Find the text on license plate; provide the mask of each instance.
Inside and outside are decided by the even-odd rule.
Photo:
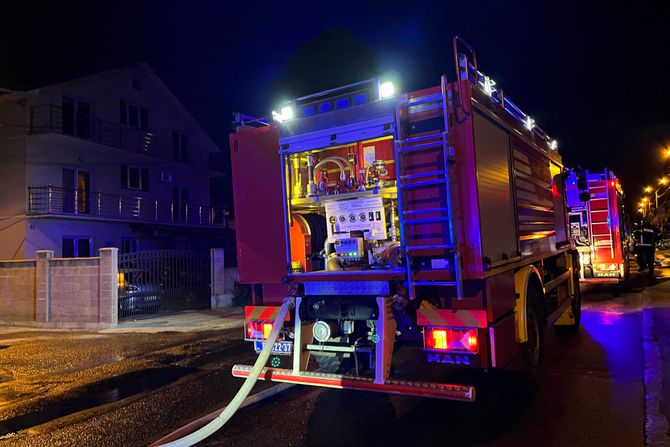
[[[293,342],[289,341],[279,341],[274,343],[272,350],[272,353],[277,354],[292,354],[292,348]],[[265,342],[261,341],[255,341],[254,344],[255,351],[258,353],[264,348]]]

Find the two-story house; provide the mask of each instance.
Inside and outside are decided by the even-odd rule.
[[[219,148],[147,64],[137,64],[28,91],[0,90],[0,259],[32,258],[36,250],[51,249],[57,257],[93,257],[100,247],[116,246],[123,252],[164,248],[185,248],[206,249],[209,239],[223,228],[223,215],[210,207],[210,178],[222,175],[209,169],[210,154],[218,152]]]

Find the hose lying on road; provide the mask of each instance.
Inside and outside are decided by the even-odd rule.
[[[165,447],[184,447],[191,446],[201,441],[214,433],[224,425],[236,412],[246,398],[257,381],[260,374],[271,354],[272,348],[277,338],[285,320],[287,313],[294,305],[294,301],[293,297],[286,297],[273,324],[273,328],[266,342],[264,347],[255,363],[251,372],[233,399],[217,417],[205,426],[186,436],[163,445]]]

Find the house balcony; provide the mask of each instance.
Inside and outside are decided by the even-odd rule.
[[[117,123],[106,121],[87,114],[74,112],[63,113],[63,107],[52,104],[44,104],[31,107],[29,118],[29,134],[47,134],[52,133],[65,135],[134,153],[150,156],[165,160],[176,161],[195,167],[203,169],[210,169],[209,152],[198,148],[189,147],[186,156],[179,147],[179,153],[175,154],[172,133],[167,131],[159,133],[121,125]]]
[[[183,201],[178,203],[153,199],[137,196],[113,194],[102,192],[88,192],[84,190],[69,189],[51,186],[29,186],[27,190],[26,205],[26,214],[32,216],[47,216],[99,220],[111,220],[138,223],[176,225],[185,226],[214,226],[227,229],[227,219],[226,214],[223,209],[217,210],[208,206]]]

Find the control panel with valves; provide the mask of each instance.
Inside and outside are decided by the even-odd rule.
[[[317,151],[307,151],[290,155],[290,167],[291,199],[313,199],[323,196],[343,193],[360,192],[371,190],[377,192],[381,189],[395,186],[394,173],[393,149],[392,140],[388,139],[371,143],[360,143]]]

